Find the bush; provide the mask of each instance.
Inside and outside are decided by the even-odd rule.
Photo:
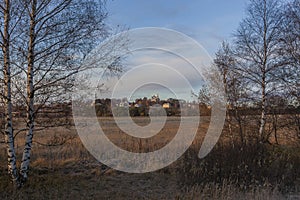
[[[226,180],[234,184],[242,190],[245,191],[251,189],[268,185],[272,188],[278,188],[281,192],[285,192],[297,189],[296,187],[300,177],[300,153],[299,149],[292,148],[288,149],[277,146],[268,146],[260,144],[250,145],[242,147],[238,146],[233,147],[229,145],[220,145],[215,147],[209,155],[203,159],[199,159],[197,155],[199,151],[194,148],[190,148],[185,154],[181,160],[179,166],[176,170],[179,177],[179,184],[187,186],[200,185],[214,183],[221,185]]]

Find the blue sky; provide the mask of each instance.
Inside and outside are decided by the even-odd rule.
[[[229,40],[231,36],[244,16],[244,13],[248,0],[191,0],[187,1],[181,0],[113,0],[107,2],[107,10],[109,13],[108,23],[114,27],[118,25],[130,28],[151,27],[163,27],[173,29],[181,32],[191,37],[200,43],[209,53],[213,57],[222,40]]]
[[[108,24],[114,29],[119,26],[123,29],[124,27],[130,29],[148,27],[161,27],[175,30],[185,34],[198,42],[207,51],[211,58],[205,56],[203,52],[196,57],[192,56],[192,52],[185,57],[188,59],[202,59],[206,62],[211,61],[223,40],[230,41],[231,37],[244,17],[248,0],[181,0],[112,0],[107,2],[108,20]],[[173,76],[169,73],[160,74],[158,70],[148,71],[145,78],[150,77],[154,77],[158,80],[166,80],[173,86],[178,85],[174,89],[177,97],[192,100],[191,91],[196,93],[204,82],[199,76],[195,78],[191,67],[178,61],[178,58],[170,58],[161,52],[155,54],[145,51],[140,54],[136,53],[132,55],[132,61],[129,68],[134,68],[140,64],[151,63],[160,63],[168,65],[174,70],[179,72],[185,76],[192,86],[192,90],[177,82],[179,77]],[[135,91],[129,92],[121,87],[124,92],[132,95],[127,97],[128,99],[147,96],[149,97],[158,92],[162,98],[174,97],[165,91],[166,87],[157,88],[157,84],[143,86],[140,82]],[[145,74],[141,69],[138,75],[132,71],[132,76],[124,82],[124,85],[129,85],[132,81],[132,85],[136,85]],[[174,45],[184,49],[185,45],[180,45],[180,41]],[[114,84],[107,82],[108,87],[112,89]],[[165,40],[172,39],[172,33],[171,36],[163,39]],[[146,38],[139,41],[148,40]],[[185,52],[189,52],[188,47]]]

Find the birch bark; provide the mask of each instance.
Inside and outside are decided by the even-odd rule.
[[[11,75],[10,52],[10,32],[9,34],[10,26],[10,0],[5,0],[3,8],[4,20],[4,25],[2,37],[3,37],[2,47],[3,55],[3,66],[4,88],[4,96],[5,118],[5,139],[7,152],[8,162],[8,171],[14,184],[18,186],[18,176],[16,164],[16,155],[14,145],[13,125],[12,120],[12,112],[11,89]]]
[[[36,21],[35,23],[36,12],[37,0],[33,0],[31,4],[30,21],[29,39],[28,48],[28,53],[27,58],[28,62],[27,73],[27,101],[26,99],[27,107],[27,127],[28,131],[26,135],[25,142],[20,170],[21,180],[23,182],[27,181],[28,175],[27,176],[28,171],[30,162],[30,157],[32,145],[34,126],[34,87],[33,83],[34,57],[35,35],[35,27]]]

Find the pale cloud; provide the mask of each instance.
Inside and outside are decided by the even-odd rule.
[[[179,99],[180,98],[190,99],[192,92],[197,93],[202,85],[206,81],[206,77],[211,71],[212,63],[212,59],[204,48],[193,39],[181,33],[167,29],[148,28],[144,29],[138,29],[128,32],[129,44],[129,50],[126,61],[126,71],[119,76],[119,80],[117,77],[112,77],[111,79],[102,81],[99,85],[103,85],[108,91],[105,95],[110,95],[115,90],[116,92],[116,84],[119,88],[117,91],[119,97],[129,97],[133,94],[138,95],[135,91],[139,90],[146,94],[152,93],[167,93],[163,90],[166,88],[170,89],[171,93],[177,94]],[[158,89],[157,85],[161,85],[160,90]],[[148,86],[153,84],[153,89]],[[147,85],[147,87],[142,86]]]

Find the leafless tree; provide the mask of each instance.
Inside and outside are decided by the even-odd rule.
[[[8,159],[8,171],[15,186],[17,186],[18,178],[18,174],[16,164],[16,155],[14,147],[14,132],[12,114],[12,108],[13,110],[12,101],[12,77],[18,73],[14,73],[13,64],[13,58],[12,51],[13,43],[15,40],[15,31],[21,19],[22,13],[24,13],[20,9],[19,4],[8,0],[2,0],[0,3],[0,35],[1,33],[0,40],[1,51],[0,55],[1,65],[0,63],[2,73],[4,74],[0,77],[1,85],[4,88],[0,92],[1,103],[3,103],[4,109],[4,122],[5,126],[4,129],[4,133]]]
[[[20,181],[24,183],[27,179],[27,175],[29,167],[33,135],[36,121],[37,112],[48,102],[61,102],[67,98],[66,93],[72,86],[72,76],[82,70],[80,62],[85,56],[97,43],[96,38],[101,39],[106,33],[105,31],[104,20],[107,16],[103,10],[103,1],[63,0],[51,0],[47,1],[37,0],[23,0],[22,5],[26,11],[19,30],[22,30],[20,38],[20,45],[18,48],[21,60],[19,67],[23,72],[21,76],[26,77],[26,93],[22,95],[26,99],[27,125],[27,131],[20,171]],[[16,88],[21,86],[16,84]],[[18,90],[22,93],[22,88]]]
[[[255,97],[257,97],[260,105],[260,121],[258,133],[259,133],[258,140],[260,142],[268,142],[268,136],[265,132],[266,118],[267,120],[266,105],[267,97],[273,93],[280,91],[283,87],[281,80],[283,74],[288,68],[288,62],[282,53],[280,42],[282,32],[281,28],[283,23],[283,17],[280,6],[280,2],[276,0],[251,0],[247,10],[247,16],[240,24],[235,36],[235,47],[237,62],[237,67],[236,69],[240,75],[247,79],[247,80],[253,89],[252,92]]]
[[[11,11],[10,4],[10,0],[5,0],[7,1],[2,2],[1,9],[3,16],[4,21],[3,24],[3,30],[1,30],[2,41],[1,42],[3,61],[3,77],[4,85],[3,83],[4,88],[3,95],[4,102],[5,122],[5,141],[7,145],[8,165],[8,171],[11,176],[13,181],[17,180],[18,176],[16,164],[16,156],[14,146],[13,131],[12,118],[12,114],[11,91],[11,75],[10,52],[10,46],[9,48],[10,42],[10,15]]]
[[[80,0],[24,0],[14,1],[4,0],[0,2],[1,14],[1,38],[0,42],[2,51],[0,55],[1,61],[1,69],[4,75],[0,77],[3,87],[3,93],[1,97],[4,101],[6,117],[5,138],[7,144],[8,160],[8,166],[11,177],[17,186],[22,186],[28,178],[28,172],[34,131],[58,124],[38,124],[40,127],[35,127],[37,122],[38,112],[46,105],[58,103],[65,103],[69,98],[69,93],[74,85],[74,76],[78,73],[94,67],[103,67],[106,65],[107,73],[111,72],[116,73],[120,68],[121,57],[113,52],[114,48],[121,48],[122,45],[114,44],[106,45],[100,57],[101,61],[97,60],[89,66],[81,64],[90,51],[100,43],[109,33],[104,21],[107,16],[105,9],[105,1],[99,0],[92,0],[88,1]],[[26,128],[21,129],[14,135],[12,123],[12,103],[26,107]],[[26,130],[25,143],[19,172],[17,171],[14,144],[14,138],[18,133]],[[122,39],[115,38],[114,42],[120,42]],[[13,74],[10,74],[14,65]]]

